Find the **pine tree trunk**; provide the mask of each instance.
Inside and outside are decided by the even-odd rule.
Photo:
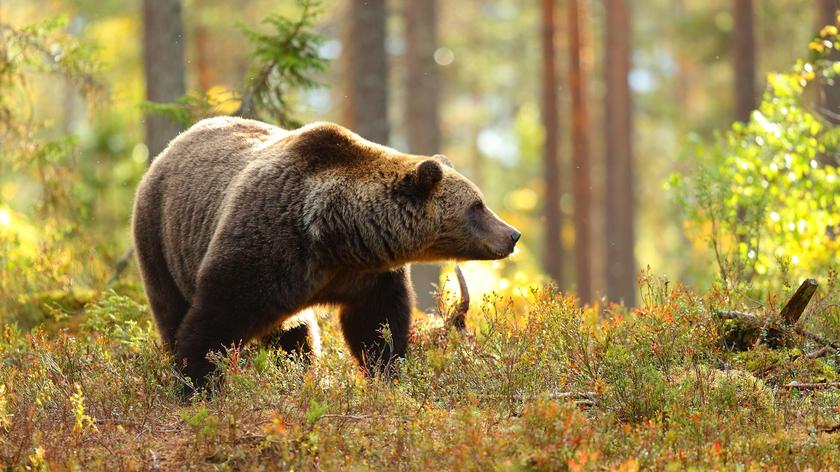
[[[436,0],[407,0],[404,4],[406,47],[405,61],[406,117],[409,151],[414,154],[433,155],[440,152],[441,143],[439,118],[439,85],[436,64],[433,57],[437,44],[437,33]],[[440,269],[438,265],[428,264],[413,264],[411,271],[417,306],[421,310],[428,312],[436,308],[436,302],[433,292],[440,279]]]
[[[172,102],[185,94],[184,32],[181,0],[143,0],[144,42],[144,66],[146,82],[146,100],[153,102]],[[146,138],[149,154],[149,162],[163,150],[171,139],[175,137],[183,128],[166,116],[155,114],[147,114],[145,118]]]
[[[605,77],[606,95],[605,99],[606,183],[606,221],[607,255],[606,266],[607,296],[611,301],[622,301],[629,306],[635,304],[635,286],[636,266],[634,254],[634,216],[635,210],[632,141],[632,108],[628,77],[630,69],[631,21],[628,0],[605,0],[606,20],[606,50]]]
[[[388,144],[389,136],[388,109],[388,73],[385,47],[386,31],[386,13],[385,0],[349,0],[344,38],[343,77],[346,89],[343,107],[343,120],[345,125],[366,139],[382,144]]]
[[[835,125],[840,124],[840,78],[835,78],[834,83],[830,85],[824,82],[820,88],[819,107],[821,113],[828,121]],[[827,25],[836,25],[838,9],[840,9],[840,1],[836,0],[819,0],[817,17],[818,21],[817,29],[818,31]],[[835,61],[840,61],[840,53],[836,50],[832,50],[829,57]]]
[[[559,118],[557,98],[557,80],[555,50],[555,9],[554,0],[542,0],[542,116],[545,133],[543,154],[545,189],[544,211],[545,223],[545,238],[544,267],[546,272],[557,284],[559,289],[563,287],[563,264],[564,254],[561,236],[562,224],[562,216],[560,208],[561,186],[558,150],[559,136]]]
[[[756,107],[756,57],[754,27],[754,16],[752,0],[734,0],[733,55],[734,64],[735,106],[735,116],[736,120],[744,122],[748,121],[751,113]]]
[[[209,90],[214,83],[210,47],[210,38],[207,26],[200,14],[193,29],[196,74],[200,90],[205,91]],[[196,0],[192,8],[197,12],[201,12],[206,6],[204,1]]]
[[[569,78],[572,112],[572,173],[574,197],[575,261],[575,274],[578,295],[583,303],[590,302],[592,294],[590,209],[591,201],[590,162],[589,121],[586,103],[585,75],[582,69],[581,57],[585,44],[581,30],[582,6],[580,0],[567,0],[568,12],[569,56]]]

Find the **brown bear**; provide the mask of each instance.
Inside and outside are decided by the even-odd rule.
[[[228,117],[205,119],[175,138],[155,160],[139,185],[134,205],[133,236],[142,278],[160,335],[184,374],[201,387],[212,370],[207,352],[260,337],[286,349],[310,350],[314,348],[312,316],[295,315],[314,305],[337,305],[344,337],[357,362],[369,372],[375,365],[386,366],[406,351],[413,301],[408,264],[415,261],[501,259],[511,253],[521,234],[488,209],[477,187],[454,170],[443,155],[430,157],[406,154],[368,141],[338,125],[318,122],[290,132],[258,121]],[[390,342],[383,339],[383,324],[390,328]]]

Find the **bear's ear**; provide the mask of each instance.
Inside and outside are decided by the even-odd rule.
[[[431,194],[434,189],[443,178],[443,170],[440,163],[435,160],[430,159],[424,161],[417,166],[411,177],[413,189],[415,194],[424,198]]]
[[[448,158],[448,157],[442,154],[437,154],[432,157],[441,164],[447,167],[455,169],[452,163]]]

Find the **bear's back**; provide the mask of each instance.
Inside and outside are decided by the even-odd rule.
[[[179,289],[188,301],[195,291],[195,277],[219,221],[221,207],[231,185],[250,163],[262,156],[260,150],[288,135],[288,131],[257,121],[231,117],[216,117],[201,121],[174,139],[154,161],[141,185],[158,198],[161,243],[166,263]]]

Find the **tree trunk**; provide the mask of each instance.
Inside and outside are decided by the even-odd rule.
[[[181,0],[143,0],[144,42],[144,66],[146,82],[146,100],[153,102],[171,102],[186,94],[185,80],[184,43],[185,43]],[[147,114],[145,118],[146,137],[150,163],[183,128],[166,116],[158,114]]]
[[[407,0],[404,4],[406,46],[405,63],[406,117],[409,151],[414,154],[433,155],[441,151],[439,104],[439,85],[436,64],[433,57],[437,44],[437,33],[436,0]],[[418,308],[424,311],[434,310],[437,306],[433,292],[440,279],[440,269],[438,265],[428,264],[412,264],[411,274]]]
[[[607,258],[606,265],[607,296],[610,300],[623,302],[629,306],[635,303],[635,285],[636,267],[634,253],[634,213],[635,209],[631,117],[632,113],[631,96],[628,81],[630,67],[631,21],[628,0],[605,0],[606,19],[605,110],[606,215]]]
[[[210,57],[211,53],[210,48],[210,37],[208,32],[208,28],[203,18],[199,14],[193,30],[196,74],[200,90],[205,91],[209,90],[214,83],[212,67]],[[205,7],[204,2],[196,0],[193,7],[196,12],[200,12]]]
[[[820,88],[818,105],[822,115],[830,122],[835,125],[840,124],[840,78],[835,78],[833,84],[823,83]],[[836,0],[818,0],[817,31],[828,25],[837,25],[837,14],[840,7],[840,1]],[[840,53],[833,49],[829,56],[833,61],[840,61]]]
[[[591,249],[590,212],[591,200],[589,127],[589,121],[586,103],[585,75],[582,69],[581,58],[585,43],[581,30],[582,6],[580,0],[567,0],[568,12],[569,56],[569,80],[572,108],[572,176],[574,183],[575,270],[578,296],[583,303],[590,302],[592,294],[591,281]]]
[[[756,59],[753,4],[751,0],[734,0],[734,21],[732,45],[733,49],[735,96],[735,118],[739,121],[745,122],[749,120],[750,114],[756,107]]]
[[[837,13],[840,8],[840,0],[817,0],[817,31],[818,31],[827,25],[835,25],[837,21]]]
[[[542,116],[545,133],[543,155],[545,186],[544,214],[545,220],[545,242],[544,263],[545,271],[557,284],[558,288],[563,288],[563,246],[561,237],[562,217],[560,206],[561,188],[558,150],[559,136],[559,119],[557,97],[557,80],[555,50],[555,11],[554,0],[542,0]]]
[[[388,73],[385,47],[386,31],[386,15],[385,0],[349,0],[344,38],[343,77],[346,89],[343,111],[343,120],[345,125],[366,139],[382,144],[388,144],[389,128],[387,107]]]
[[[485,172],[485,161],[484,156],[478,144],[479,136],[481,127],[478,119],[472,119],[469,125],[469,135],[470,169],[472,173],[471,179],[479,189],[484,188]],[[472,87],[471,94],[471,106],[476,110],[480,110],[482,105],[481,95],[477,87]]]

